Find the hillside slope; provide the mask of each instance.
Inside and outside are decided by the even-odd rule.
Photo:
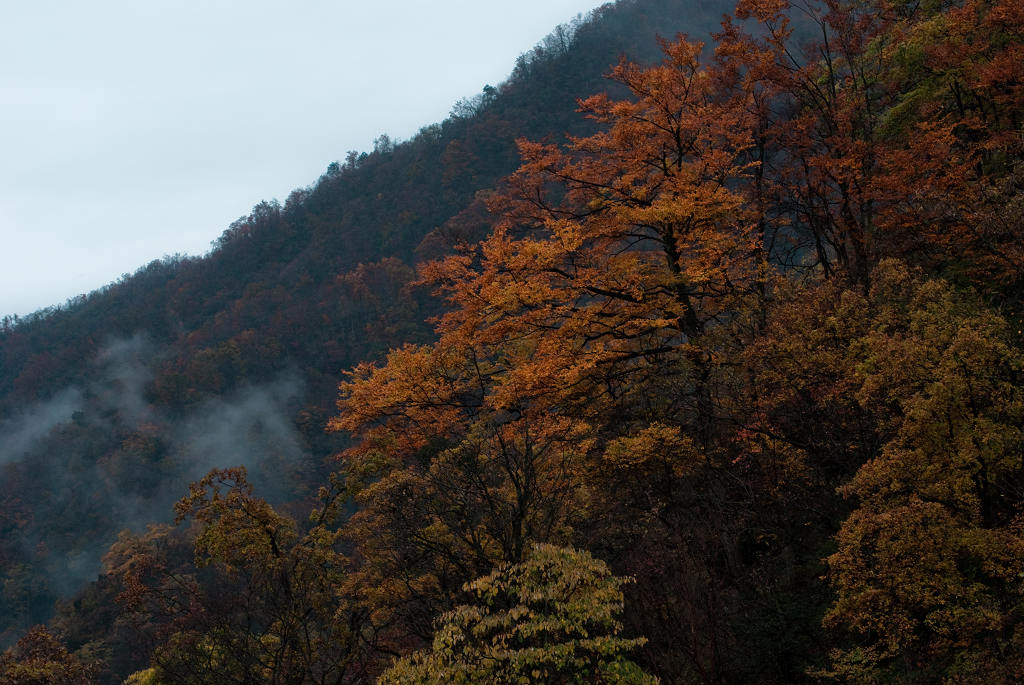
[[[102,289],[17,321],[6,319],[0,329],[0,562],[3,571],[0,633],[6,641],[50,614],[55,599],[73,592],[98,572],[100,556],[120,529],[169,518],[171,501],[208,468],[245,462],[279,502],[302,500],[327,469],[324,460],[342,446],[338,438],[323,434],[342,370],[402,343],[432,338],[424,319],[439,309],[424,293],[407,288],[417,261],[442,254],[457,236],[484,235],[488,218],[476,198],[517,167],[516,138],[562,141],[564,133],[589,133],[589,123],[574,112],[576,99],[608,88],[603,76],[621,55],[646,63],[660,55],[653,36],[684,31],[697,36],[715,30],[726,3],[621,0],[557,30],[519,60],[507,82],[457,104],[449,120],[424,127],[414,139],[397,144],[382,137],[371,153],[351,154],[307,188],[294,191],[283,204],[265,201],[225,231],[208,256],[161,258]]]

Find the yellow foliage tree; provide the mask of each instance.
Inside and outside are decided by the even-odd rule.
[[[881,676],[937,681],[974,682],[1012,682],[1024,677],[1024,627],[1020,619],[1024,581],[1024,519],[1020,510],[1024,441],[1024,354],[1009,344],[1005,320],[956,295],[944,281],[916,281],[896,262],[886,262],[877,270],[870,298],[875,312],[870,330],[854,353],[858,356],[859,401],[892,426],[892,436],[879,455],[862,466],[842,492],[858,504],[837,535],[839,550],[829,558],[830,578],[838,596],[825,621],[856,636],[856,645],[836,651],[831,675],[845,681],[875,682]]]
[[[440,618],[431,649],[399,660],[377,680],[380,685],[446,685],[450,683],[537,684],[656,685],[657,681],[625,657],[645,640],[624,638],[615,615],[622,610],[622,580],[611,575],[605,564],[580,551],[537,544],[520,564],[505,565],[465,586],[473,603],[458,606]]]

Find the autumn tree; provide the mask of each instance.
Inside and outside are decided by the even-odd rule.
[[[214,470],[190,488],[189,494],[176,505],[179,523],[191,518],[195,523],[195,568],[176,566],[160,550],[160,543],[171,531],[155,529],[145,538],[124,537],[108,556],[108,567],[123,578],[125,589],[120,598],[129,619],[143,626],[156,624],[157,646],[152,656],[153,671],[138,675],[160,683],[343,683],[360,681],[365,665],[360,657],[360,618],[348,612],[337,592],[343,581],[344,558],[336,550],[338,534],[331,524],[337,497],[326,489],[308,530],[302,532],[294,521],[254,495],[243,468]]]
[[[481,683],[654,684],[659,682],[627,659],[628,653],[644,642],[641,638],[623,638],[617,617],[623,602],[621,587],[624,581],[611,575],[606,565],[582,551],[536,544],[520,564],[504,565],[464,586],[472,602],[457,607],[440,617],[431,649],[399,660],[377,680],[382,685],[440,685],[453,682]]]
[[[837,535],[839,550],[829,558],[830,579],[839,596],[826,618],[827,625],[845,629],[856,641],[835,653],[832,675],[842,680],[873,681],[881,677],[918,681],[1011,682],[1024,675],[1019,611],[1024,560],[1020,498],[1024,475],[1019,458],[1024,444],[1023,354],[1008,343],[1005,320],[957,295],[943,281],[916,281],[892,263],[885,263],[871,292],[876,314],[859,350],[859,402],[873,409],[884,432],[888,418],[892,436],[876,457],[868,461],[841,491],[858,504]]]
[[[372,610],[372,617],[381,630],[430,638],[434,616],[447,608],[464,583],[489,571],[498,561],[519,562],[533,540],[564,540],[585,510],[586,494],[575,475],[589,442],[585,425],[528,410],[497,411],[486,406],[486,396],[494,387],[495,360],[486,358],[477,346],[449,348],[441,344],[430,347],[407,347],[391,352],[386,366],[361,365],[352,373],[352,380],[342,385],[341,414],[330,424],[336,429],[358,430],[362,441],[343,455],[343,477],[359,508],[345,525],[345,535],[357,545],[359,565],[350,578],[350,592]]]
[[[9,685],[91,685],[101,669],[101,664],[93,660],[83,660],[74,655],[42,626],[35,626],[28,631],[16,644],[0,655],[0,681]]]
[[[1019,280],[1020,222],[1001,201],[1016,205],[1019,149],[1006,128],[1019,109],[1011,59],[1019,16],[999,3],[955,7],[932,3],[806,3],[743,0],[724,27],[710,63],[698,43],[666,42],[664,63],[647,69],[623,63],[610,74],[632,97],[594,96],[580,109],[603,127],[599,133],[560,145],[520,141],[523,166],[486,200],[495,218],[491,235],[421,269],[422,279],[446,297],[451,309],[437,320],[438,343],[393,351],[384,365],[362,365],[343,383],[334,428],[353,432],[357,443],[341,457],[359,509],[348,530],[361,553],[362,596],[379,618],[426,638],[429,617],[452,606],[459,584],[499,560],[517,563],[528,540],[582,541],[637,576],[637,620],[658,644],[652,657],[669,677],[713,683],[762,676],[789,683],[826,652],[818,629],[829,600],[820,579],[827,541],[855,505],[835,499],[837,485],[858,496],[861,474],[898,444],[908,410],[922,391],[891,370],[892,396],[883,402],[863,394],[867,369],[883,334],[916,336],[909,322],[884,323],[895,272],[915,264],[1008,303]],[[984,93],[970,108],[955,105],[967,81],[990,84],[995,110]],[[768,627],[786,633],[781,643],[749,649]],[[977,37],[998,35],[1010,48],[975,49]],[[908,310],[924,317],[933,303],[918,298]],[[829,625],[851,625],[834,606]]]
[[[767,210],[764,220],[775,236],[775,255],[793,268],[810,265],[828,275],[839,274],[865,284],[873,266],[884,256],[898,256],[909,262],[967,277],[980,286],[990,281],[1016,282],[1019,260],[1020,223],[991,221],[994,196],[985,189],[999,182],[1022,153],[1018,132],[1022,104],[1018,75],[1022,18],[1005,3],[774,2],[743,0],[718,37],[717,57],[742,73],[743,89],[755,94],[765,149],[760,179]],[[1012,244],[1006,252],[996,243]]]
[[[586,416],[585,403],[610,401],[633,414],[647,401],[630,390],[663,374],[674,376],[684,348],[700,361],[694,345],[707,323],[725,315],[754,285],[763,257],[755,221],[737,188],[757,165],[749,158],[751,117],[747,114],[745,96],[719,89],[719,81],[730,76],[705,69],[700,62],[701,46],[681,40],[664,46],[665,62],[648,70],[622,63],[611,76],[631,90],[636,100],[615,101],[600,95],[581,103],[584,112],[607,127],[605,131],[562,147],[520,141],[523,166],[510,178],[508,190],[489,201],[498,218],[492,234],[479,245],[424,269],[424,279],[435,284],[454,306],[439,322],[442,333],[494,346],[509,340],[522,341],[523,352],[508,364],[503,384],[553,407],[575,402],[575,410]]]
[[[612,75],[636,96],[619,102],[602,95],[584,102],[583,109],[608,129],[591,137],[575,140],[565,149],[521,141],[524,164],[489,205],[498,218],[493,233],[478,245],[462,245],[455,255],[424,267],[421,276],[453,305],[438,323],[440,339],[435,345],[393,350],[384,366],[361,365],[342,386],[334,429],[354,432],[358,444],[343,454],[343,470],[360,509],[346,528],[360,549],[367,601],[402,605],[401,624],[425,638],[430,634],[430,617],[447,607],[463,583],[488,571],[497,561],[520,562],[531,541],[566,542],[588,514],[588,473],[616,462],[600,460],[600,442],[621,432],[651,426],[659,417],[689,422],[707,445],[713,411],[707,380],[710,355],[698,346],[703,329],[757,293],[765,277],[763,242],[738,188],[751,174],[749,117],[744,94],[718,88],[733,75],[703,67],[700,43],[664,43],[665,63],[649,70],[622,63]],[[692,460],[692,452],[679,441],[669,459]],[[380,613],[381,620],[398,620],[391,610]]]

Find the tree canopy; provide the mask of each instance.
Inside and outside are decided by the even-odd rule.
[[[520,167],[446,216],[412,265],[395,256],[354,266],[321,287],[311,277],[265,291],[214,317],[215,327],[245,326],[154,380],[148,392],[182,408],[204,392],[232,387],[287,346],[322,345],[329,359],[343,339],[390,352],[356,363],[337,386],[336,412],[304,410],[302,425],[338,451],[318,496],[271,507],[240,468],[214,469],[177,504],[178,527],[124,535],[107,555],[107,581],[120,592],[121,620],[150,642],[136,682],[471,683],[1015,682],[1024,678],[1020,613],[1024,573],[1024,343],[1022,171],[1024,165],[1023,12],[1013,0],[942,2],[741,0],[708,42],[681,35],[660,41],[661,62],[612,66],[605,92],[578,100],[581,125],[564,141],[518,136]],[[423,162],[382,138],[373,154],[333,168],[321,185],[355,192],[352,217],[377,201],[397,210],[399,224],[421,213],[355,171]],[[226,235],[221,249],[255,261],[288,243],[286,224],[324,200],[318,190],[283,207],[266,205]],[[460,107],[449,128],[499,115],[505,93],[570,56],[591,25],[583,23],[543,44],[510,83]],[[317,338],[261,337],[258,300],[291,302],[295,291],[316,299]],[[443,127],[418,142],[446,140],[446,166],[431,181],[480,172],[479,159],[501,156],[479,141],[447,139]],[[119,434],[117,454],[163,454],[155,426]],[[26,606],[26,579],[10,572],[3,601]],[[0,522],[17,522],[27,509],[14,499],[2,504]],[[385,221],[376,237],[386,243],[405,229]],[[432,335],[415,320],[431,313]],[[72,434],[89,435],[83,416]]]

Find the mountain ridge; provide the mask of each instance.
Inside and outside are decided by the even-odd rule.
[[[293,191],[284,203],[262,202],[223,232],[208,256],[157,259],[103,288],[20,319],[6,318],[0,326],[0,432],[40,422],[46,436],[16,454],[3,453],[5,520],[0,556],[9,572],[21,574],[11,587],[33,586],[29,599],[9,599],[0,614],[15,617],[4,634],[47,616],[53,599],[74,585],[67,577],[55,582],[62,555],[81,559],[79,581],[88,580],[98,567],[99,550],[128,522],[97,507],[137,487],[138,509],[155,514],[168,500],[146,504],[146,492],[181,492],[188,483],[175,459],[177,425],[216,402],[273,386],[283,374],[298,374],[301,390],[278,409],[289,412],[301,444],[291,455],[301,460],[299,481],[313,482],[326,471],[324,460],[344,443],[323,433],[342,370],[405,342],[426,342],[434,336],[424,320],[440,310],[426,294],[408,289],[416,262],[446,249],[437,229],[454,221],[483,231],[488,219],[473,199],[516,168],[516,137],[561,140],[563,135],[589,133],[591,125],[573,112],[575,101],[606,85],[602,77],[622,54],[643,62],[658,59],[657,33],[671,33],[687,22],[689,30],[713,30],[724,4],[701,2],[684,9],[672,2],[624,0],[596,9],[583,21],[561,27],[518,60],[508,81],[457,103],[449,120],[424,127],[415,138],[396,144],[383,135],[372,150],[332,164],[312,186]],[[147,408],[130,415],[127,403],[103,398],[125,391],[123,379],[109,373],[111,349],[131,349],[139,371],[130,402]],[[73,497],[69,478],[50,486],[31,474],[57,468],[41,451],[63,453],[64,468],[97,492]],[[65,531],[91,525],[89,544],[66,534],[51,540],[44,557],[27,542],[43,538],[58,516]],[[79,395],[74,408],[59,398],[69,388]],[[156,476],[141,475],[160,463]]]

